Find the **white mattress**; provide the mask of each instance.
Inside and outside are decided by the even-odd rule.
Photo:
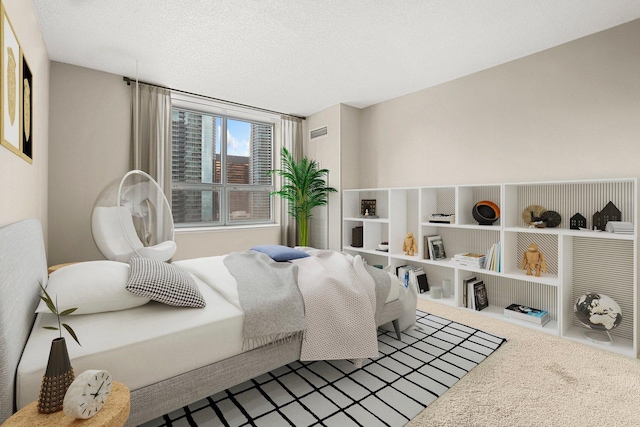
[[[76,375],[88,369],[107,369],[114,379],[124,383],[133,390],[238,354],[242,351],[242,326],[244,315],[241,310],[201,280],[195,276],[199,289],[207,303],[203,309],[170,307],[153,301],[141,307],[115,312],[70,316],[63,318],[75,331],[82,345],[78,346],[71,338],[67,338],[67,347]],[[42,326],[55,325],[55,317],[51,314],[39,314],[19,365],[17,380],[17,404],[19,409],[37,399],[43,374],[45,370],[52,340],[57,332],[42,329]],[[222,265],[223,257],[208,258],[213,270]]]
[[[180,374],[242,353],[242,329],[244,314],[240,308],[235,280],[223,264],[224,256],[218,256],[181,261],[174,263],[191,272],[207,304],[204,309],[171,307],[159,303],[151,302],[143,306],[122,311],[64,317],[64,321],[74,329],[82,345],[78,346],[71,338],[67,338],[67,348],[76,375],[88,369],[104,369],[110,372],[115,380],[122,382],[134,390]],[[52,340],[57,332],[43,329],[42,326],[55,325],[55,318],[52,314],[40,313],[37,318],[18,368],[17,377],[17,405],[19,409],[37,399]],[[391,291],[386,303],[399,298],[400,281],[392,274]]]

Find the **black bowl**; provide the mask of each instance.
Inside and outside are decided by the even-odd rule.
[[[495,204],[489,201],[482,201],[475,204],[472,210],[472,214],[474,219],[481,225],[492,225],[498,219],[500,214],[499,209]]]

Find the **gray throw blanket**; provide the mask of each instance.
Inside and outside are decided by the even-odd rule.
[[[236,280],[240,303],[245,313],[244,329],[243,334],[244,339],[243,350],[249,350],[273,342],[296,337],[303,335],[306,328],[304,302],[297,285],[297,266],[289,263],[279,263],[272,260],[268,255],[253,251],[238,253],[232,253],[225,257],[224,264]]]

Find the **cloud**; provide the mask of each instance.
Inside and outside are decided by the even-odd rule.
[[[227,154],[230,155],[249,156],[249,143],[248,139],[243,141],[238,139],[231,135],[231,133],[227,130]]]

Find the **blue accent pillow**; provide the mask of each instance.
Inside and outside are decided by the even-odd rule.
[[[285,246],[281,245],[259,245],[250,249],[252,250],[263,253],[271,257],[275,261],[280,262],[284,262],[309,256],[310,255],[302,251]]]

